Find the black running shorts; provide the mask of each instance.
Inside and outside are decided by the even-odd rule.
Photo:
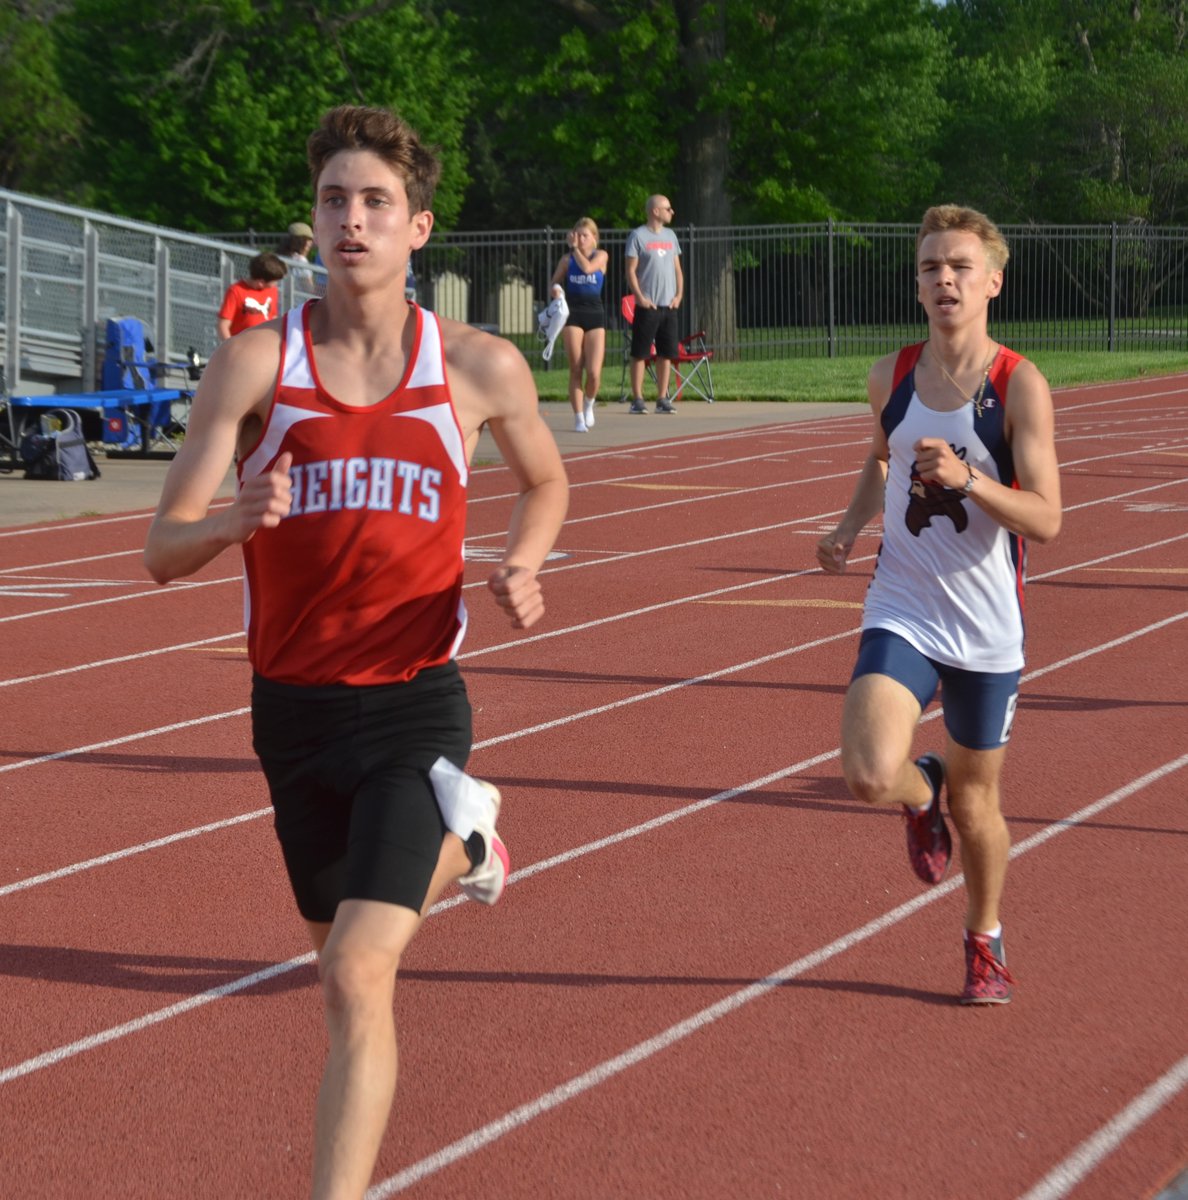
[[[658,357],[676,360],[679,354],[679,340],[677,332],[678,310],[670,308],[649,309],[637,306],[632,324],[631,359],[648,360],[652,355],[653,346]]]
[[[593,330],[606,328],[607,322],[605,309],[599,301],[592,305],[583,305],[571,303],[566,327],[572,327],[588,332]]]
[[[275,816],[275,827],[299,911],[310,922],[331,922],[342,899],[378,900],[421,911],[439,855],[446,828],[427,772],[441,755],[464,770],[472,742],[471,710],[464,683],[455,663],[423,670],[408,683],[363,687],[343,685],[304,687],[278,683],[254,676],[252,692],[253,744],[267,779]]]

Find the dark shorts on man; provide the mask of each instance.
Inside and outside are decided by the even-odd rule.
[[[342,899],[377,900],[421,911],[446,832],[428,772],[441,755],[463,770],[472,746],[471,709],[463,680],[455,662],[423,670],[407,683],[361,687],[342,685],[301,687],[254,677],[252,692],[253,744],[267,778],[275,816],[275,826],[299,912],[308,921],[331,922]]]
[[[601,303],[587,304],[579,304],[571,301],[566,326],[576,328],[586,332],[605,328],[607,323],[606,312]]]
[[[998,673],[971,671],[942,664],[926,656],[899,634],[886,629],[872,628],[862,633],[852,680],[868,674],[885,675],[899,682],[913,694],[923,712],[940,690],[945,728],[955,743],[972,750],[993,750],[1005,745],[1009,739],[1017,702],[1021,671]]]
[[[679,340],[677,332],[678,310],[671,308],[644,308],[637,305],[632,325],[631,358],[643,361],[652,357],[654,347],[656,356],[676,361],[679,354]]]

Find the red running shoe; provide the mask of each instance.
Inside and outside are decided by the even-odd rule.
[[[946,874],[951,857],[952,840],[941,809],[941,792],[945,776],[944,762],[939,755],[928,753],[916,760],[915,764],[931,787],[933,795],[931,803],[922,810],[914,810],[904,805],[908,853],[912,869],[920,879],[929,884],[939,883]]]
[[[1010,1003],[1012,995],[1012,985],[1016,982],[1006,967],[1002,936],[995,937],[966,930],[964,936],[966,976],[964,989],[959,999],[962,1005],[998,1005]]]

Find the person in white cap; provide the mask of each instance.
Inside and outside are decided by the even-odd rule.
[[[304,222],[296,221],[288,226],[287,233],[282,239],[275,252],[285,265],[297,286],[304,291],[312,293],[316,290],[314,272],[310,271],[309,253],[314,244],[314,238],[311,226]]]

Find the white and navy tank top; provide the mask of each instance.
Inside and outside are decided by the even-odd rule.
[[[948,666],[976,671],[1001,673],[1022,669],[1024,638],[1023,603],[1026,552],[1024,540],[997,523],[960,491],[922,482],[915,469],[913,446],[921,437],[943,437],[975,473],[1017,488],[1013,460],[1004,429],[1009,379],[1022,357],[1003,347],[996,354],[981,401],[980,417],[972,402],[955,411],[939,412],[924,406],[916,392],[913,373],[925,343],[902,349],[896,363],[892,391],[880,419],[891,451],[885,492],[883,541],[865,605],[863,627],[895,631],[926,656]]]

